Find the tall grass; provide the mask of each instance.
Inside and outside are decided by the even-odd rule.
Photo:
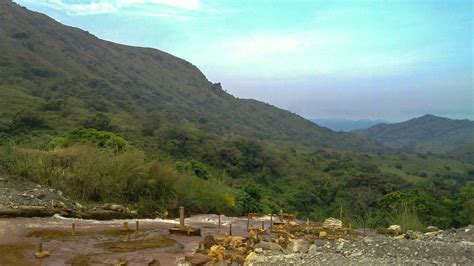
[[[399,208],[394,210],[388,217],[391,224],[395,224],[400,225],[403,231],[411,230],[416,231],[424,231],[426,227],[422,222],[415,210],[411,207],[407,205],[403,205],[403,206]]]
[[[142,211],[149,214],[159,210],[176,210],[178,206],[186,206],[190,212],[201,213],[232,213],[235,206],[235,199],[227,186],[216,179],[205,180],[193,175],[180,174],[171,164],[156,162],[147,162],[142,151],[134,149],[117,152],[113,150],[86,145],[76,145],[65,148],[57,148],[50,150],[24,149],[10,143],[0,147],[0,166],[11,174],[25,177],[33,181],[59,189],[71,197],[86,202],[90,201],[101,202],[117,202],[137,205]]]

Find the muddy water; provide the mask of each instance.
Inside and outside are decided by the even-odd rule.
[[[223,235],[229,231],[229,224],[232,224],[233,235],[246,236],[247,219],[221,216],[221,229],[218,228],[218,215],[197,215],[186,219],[186,225],[201,228],[202,237],[169,235],[168,229],[179,224],[178,220],[148,219],[139,219],[139,230],[136,231],[136,220],[120,220],[104,221],[69,219],[58,216],[47,218],[14,218],[0,219],[0,265],[116,265],[119,260],[126,261],[130,265],[146,265],[153,260],[157,261],[162,265],[177,265],[186,255],[195,249],[206,234]],[[50,257],[37,260],[34,256],[40,242],[44,243],[42,249],[50,252]],[[262,220],[267,228],[270,224],[269,217],[253,218],[250,224],[261,227]],[[128,223],[129,230],[124,230],[124,222]],[[72,233],[72,223],[76,226],[75,234]]]

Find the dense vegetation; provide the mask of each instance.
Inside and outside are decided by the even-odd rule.
[[[102,41],[80,30],[63,26],[43,15],[30,12],[3,0],[0,5],[0,96],[0,172],[14,177],[19,176],[60,189],[69,196],[85,204],[112,202],[123,203],[139,210],[141,215],[154,215],[165,211],[176,212],[178,206],[184,205],[190,213],[219,213],[242,215],[251,212],[276,212],[281,209],[316,220],[339,215],[342,206],[342,220],[374,227],[400,222],[406,229],[432,224],[444,227],[459,226],[474,222],[474,164],[431,155],[394,152],[349,133],[337,133],[320,127],[298,116],[257,101],[237,99],[223,91],[220,85],[208,82],[200,71],[189,63],[157,50],[129,47]]]

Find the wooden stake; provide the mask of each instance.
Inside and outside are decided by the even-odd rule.
[[[76,234],[76,224],[74,223],[72,223],[72,236],[75,236]]]
[[[232,236],[232,223],[230,223],[229,226],[229,235]]]
[[[180,226],[183,227],[185,226],[184,219],[184,208],[182,205],[179,209],[180,219]]]
[[[136,224],[136,231],[139,231],[139,222],[137,219]]]
[[[270,214],[270,229],[272,229],[273,225],[273,214]]]
[[[340,219],[342,222],[342,203],[340,206]]]
[[[221,226],[221,216],[219,213],[218,218],[218,227],[220,230]]]
[[[123,230],[128,231],[129,230],[128,226],[128,222],[123,222]]]
[[[264,229],[265,229],[264,221],[261,221],[261,228]]]
[[[247,229],[249,229],[250,225],[250,214],[248,214],[248,215],[247,219],[248,217],[247,222]]]
[[[349,234],[351,240],[352,238],[352,228],[351,230],[352,227],[350,222],[349,227]]]
[[[44,243],[40,242],[38,244],[38,251],[39,253],[43,252],[43,244]]]
[[[283,222],[283,210],[280,210],[279,217],[281,222],[282,220]]]

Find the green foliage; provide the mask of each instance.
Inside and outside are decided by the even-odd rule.
[[[61,99],[55,99],[53,100],[45,101],[42,108],[46,111],[60,111],[63,109],[64,105],[64,101]]]
[[[32,130],[39,129],[47,127],[45,120],[42,117],[35,113],[29,112],[19,112],[14,116],[12,121],[11,122],[8,126],[8,132],[13,135],[13,134],[24,133]]]
[[[29,178],[34,181],[61,189],[69,195],[82,200],[130,202],[136,200],[138,195],[137,184],[144,174],[144,155],[141,151],[131,150],[117,154],[112,151],[88,146],[74,146],[67,148],[60,148],[49,151],[22,149],[10,144],[1,148],[1,165],[11,173]]]
[[[399,225],[401,226],[403,231],[411,230],[416,231],[422,232],[426,229],[426,225],[422,223],[416,211],[406,205],[404,205],[400,208],[398,208],[393,211],[389,217],[390,221],[390,224],[394,224]]]
[[[447,225],[444,218],[439,211],[439,207],[434,197],[425,192],[417,190],[411,190],[407,191],[398,191],[390,193],[384,196],[377,201],[378,206],[376,218],[378,224],[384,225],[388,225],[393,221],[394,217],[401,217],[404,219],[405,216],[409,218],[418,217],[425,223],[435,225],[442,227],[446,227]]]
[[[113,131],[114,127],[111,123],[111,119],[107,116],[102,113],[97,113],[96,115],[89,118],[84,122],[83,126],[87,128],[92,128],[101,131]]]
[[[50,146],[55,147],[67,147],[79,143],[91,144],[96,145],[103,148],[110,148],[114,150],[119,151],[126,149],[129,145],[127,141],[121,137],[114,134],[115,133],[104,131],[98,131],[94,129],[90,128],[82,128],[82,127],[74,130],[62,137],[56,137],[51,141]]]
[[[207,180],[211,178],[211,173],[208,167],[204,164],[196,160],[192,159],[191,160],[185,161],[181,161],[176,164],[176,166],[178,170],[183,172],[187,172],[200,178]]]
[[[237,190],[237,197],[236,202],[242,214],[253,213],[258,213],[262,212],[263,208],[261,203],[263,191],[260,187],[254,184],[249,184]]]

